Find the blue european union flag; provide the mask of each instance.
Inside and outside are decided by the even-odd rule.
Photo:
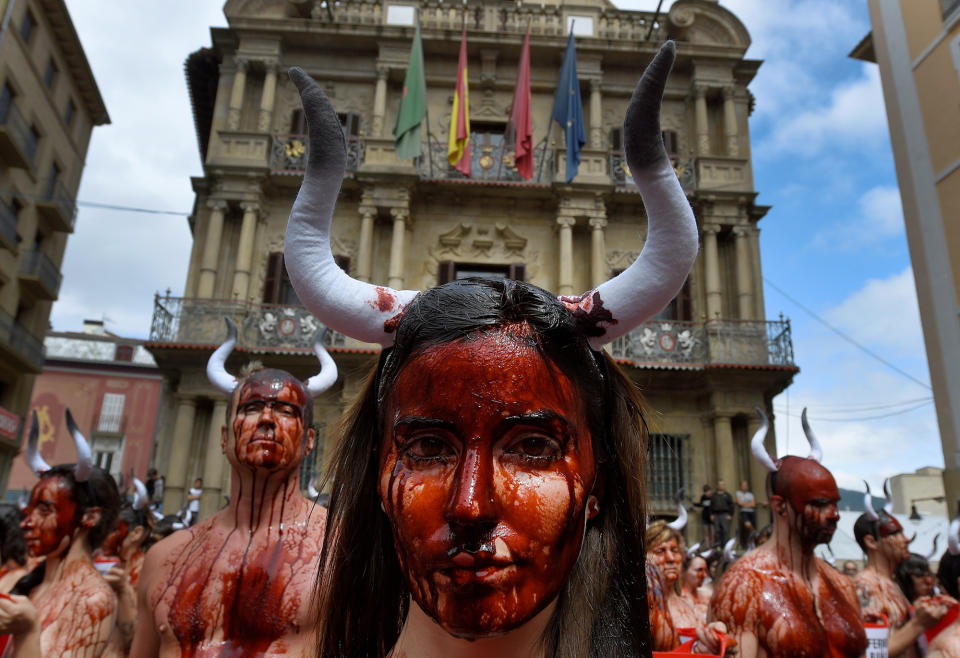
[[[573,31],[571,29],[564,57],[555,97],[551,118],[559,123],[565,132],[566,155],[566,183],[571,182],[578,172],[580,160],[580,150],[586,142],[581,96],[576,66],[576,55]]]

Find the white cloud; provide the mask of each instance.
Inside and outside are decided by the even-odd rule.
[[[848,218],[841,218],[816,234],[812,242],[815,247],[842,250],[855,250],[891,238],[901,238],[904,234],[904,223],[899,188],[892,185],[880,185],[869,189],[863,193],[858,201],[856,214]]]

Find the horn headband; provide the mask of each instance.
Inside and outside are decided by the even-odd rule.
[[[590,321],[598,335],[591,334],[590,345],[595,351],[654,316],[673,299],[682,286],[697,255],[699,237],[694,216],[664,148],[660,131],[659,110],[666,82],[676,54],[676,45],[670,40],[664,44],[642,76],[628,105],[624,122],[625,150],[628,165],[643,201],[648,220],[647,233],[641,254],[624,272],[583,295],[557,298],[576,315]],[[309,152],[303,183],[290,212],[285,239],[285,259],[292,284],[300,300],[324,324],[353,338],[387,347],[393,345],[396,320],[417,295],[417,291],[392,289],[353,279],[335,264],[330,246],[331,221],[346,165],[345,139],[336,112],[318,84],[301,69],[294,66],[288,73],[298,88],[309,130]]]
[[[235,323],[229,318],[224,317],[227,327],[227,338],[213,353],[207,363],[207,375],[210,382],[219,390],[227,395],[231,395],[240,381],[225,369],[225,363],[236,344],[238,333]],[[304,384],[304,388],[311,397],[315,397],[330,388],[337,379],[338,371],[335,363],[323,346],[323,341],[328,329],[324,328],[315,335],[313,345],[314,352],[322,365],[319,373],[309,378]]]
[[[871,492],[869,484],[865,479],[864,482],[865,486],[864,503],[865,511],[868,517],[872,521],[879,521],[880,519],[879,515],[873,505]]]
[[[948,544],[948,550],[951,555],[955,556],[960,555],[960,515],[958,517],[952,520],[949,526],[947,538]]]
[[[688,519],[688,513],[682,502],[684,488],[679,489],[674,498],[678,511],[678,516],[676,520],[667,524],[668,527],[677,531],[681,531],[686,527]]]
[[[754,409],[764,422],[751,441],[751,450],[756,460],[771,472],[776,472],[778,468],[775,462],[766,450],[764,443],[769,427],[769,420],[766,415],[758,406]],[[801,415],[802,427],[811,449],[808,458],[820,463],[822,459],[822,449],[807,420],[807,410],[805,406]]]
[[[75,421],[71,412],[68,407],[65,412],[67,426],[75,444],[77,459],[73,469],[73,474],[75,481],[80,482],[86,481],[93,467],[93,459],[90,447]],[[52,468],[39,454],[39,424],[35,409],[32,414],[31,426],[28,437],[26,452],[26,460],[31,470],[39,477]]]
[[[890,491],[889,484],[889,478],[885,478],[883,484],[883,490],[886,501],[884,505],[884,510],[888,515],[892,515],[893,513],[894,502]]]
[[[928,561],[932,560],[936,556],[937,550],[938,540],[940,536],[940,533],[937,533],[933,539],[932,549],[925,557]]]

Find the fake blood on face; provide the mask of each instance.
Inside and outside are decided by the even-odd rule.
[[[24,511],[23,519],[20,525],[24,532],[24,538],[31,557],[39,557],[48,555],[67,545],[64,538],[72,535],[77,526],[76,516],[77,506],[68,484],[63,477],[54,475],[43,479],[35,485],[31,493],[30,501]]]
[[[233,451],[239,464],[256,467],[276,468],[286,466],[302,456],[302,443],[304,410],[307,400],[301,384],[285,372],[267,369],[253,373],[243,384],[237,399],[237,411],[233,418],[232,433],[235,442]]]
[[[408,362],[397,379],[387,401],[378,490],[393,527],[396,550],[410,590],[418,605],[452,635],[473,638],[506,632],[529,620],[555,598],[578,556],[583,537],[586,500],[593,485],[595,470],[591,437],[583,404],[572,382],[527,344],[521,327],[491,330],[465,340],[433,347]]]
[[[796,514],[796,527],[805,553],[812,551],[813,547],[822,543],[829,543],[835,531],[839,517],[837,506],[840,496],[835,480],[830,472],[815,460],[790,456],[781,460],[776,482],[777,492],[786,499]]]

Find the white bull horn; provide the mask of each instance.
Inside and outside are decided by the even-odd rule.
[[[239,383],[237,379],[226,370],[225,363],[237,343],[238,332],[235,323],[228,317],[224,318],[227,328],[227,339],[213,352],[208,361],[206,370],[209,381],[219,390],[227,395],[231,395]]]
[[[883,488],[884,496],[886,501],[884,505],[884,510],[888,515],[892,515],[893,513],[894,502],[890,491],[889,484],[889,478],[885,478],[883,484]]]
[[[140,510],[147,506],[148,500],[148,493],[144,483],[134,476],[132,479],[134,490],[134,496],[132,504],[133,509]]]
[[[804,406],[801,416],[802,427],[811,448],[811,452],[809,458],[818,462],[818,463],[822,461],[822,449],[820,444],[813,432],[807,420],[807,408]]]
[[[675,496],[675,502],[677,506],[678,516],[674,521],[667,524],[668,527],[677,531],[681,531],[686,527],[688,520],[688,513],[682,502],[683,488],[681,488]]]
[[[336,382],[338,375],[337,367],[333,359],[326,350],[323,343],[329,329],[326,326],[315,334],[313,345],[315,354],[320,362],[321,369],[319,373],[309,378],[305,383],[305,387],[308,393],[311,397],[315,397],[326,391]]]
[[[44,473],[50,470],[50,465],[46,463],[39,452],[39,425],[36,410],[32,411],[31,424],[28,436],[25,458],[31,470],[39,477]]]
[[[864,479],[864,482],[866,489],[864,496],[864,503],[865,511],[869,519],[873,521],[879,521],[879,516],[874,507],[873,507],[871,491],[868,483]]]
[[[91,449],[89,444],[77,425],[69,408],[65,412],[68,429],[74,441],[77,455],[77,460],[73,470],[74,477],[77,482],[81,482],[86,481],[94,465]]]
[[[755,410],[761,418],[763,422],[762,426],[758,429],[751,441],[751,450],[754,457],[765,469],[771,472],[775,472],[778,470],[776,465],[768,453],[764,444],[769,427],[769,421],[765,413],[759,407],[755,407]]]
[[[735,537],[727,541],[724,546],[723,553],[724,559],[728,562],[732,562],[736,560],[736,557],[733,550],[737,540]]]
[[[948,543],[948,551],[952,556],[960,555],[960,515],[958,517],[952,520],[949,526],[947,539]]]
[[[691,558],[697,554],[697,552],[701,545],[701,542],[697,542],[687,550],[686,555],[688,559]]]

